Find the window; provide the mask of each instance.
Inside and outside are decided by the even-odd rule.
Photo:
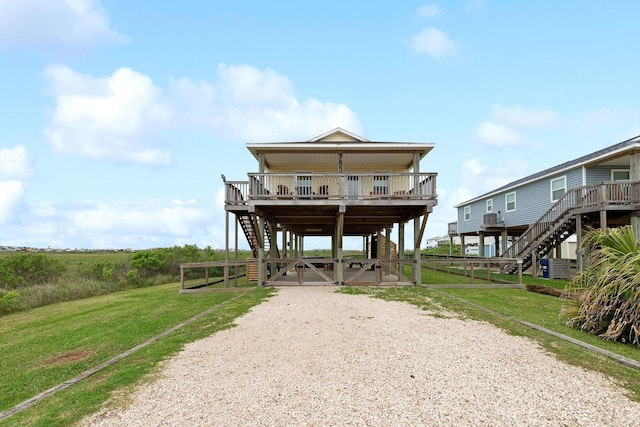
[[[465,221],[469,221],[470,220],[471,210],[471,206],[465,206],[464,209],[464,219]]]
[[[558,200],[565,194],[566,190],[566,176],[565,176],[551,180],[551,201],[554,202]]]
[[[615,170],[615,169],[611,171],[611,180],[614,181],[623,181],[630,180],[630,171],[628,170]]]
[[[488,199],[487,201],[486,199],[486,211],[487,213],[491,213],[493,210],[493,201],[492,199]]]
[[[389,195],[389,177],[384,175],[373,176],[373,194],[382,195]]]
[[[516,210],[516,195],[515,191],[510,193],[506,194],[505,198],[506,210],[508,212]]]

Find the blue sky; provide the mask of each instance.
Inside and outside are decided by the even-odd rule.
[[[437,172],[439,203],[429,218],[425,237],[445,235],[448,223],[457,220],[454,205],[510,181],[640,134],[640,95],[637,23],[640,7],[638,1],[519,1],[463,0],[434,3],[414,1],[232,1],[0,0],[0,244],[63,248],[144,248],[187,244],[224,248],[224,216],[221,173],[233,180],[246,179],[246,172],[257,172],[257,164],[245,148],[247,142],[306,140],[339,126],[375,141],[433,142],[437,145],[421,164],[422,171]]]

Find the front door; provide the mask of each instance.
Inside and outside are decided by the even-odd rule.
[[[347,194],[348,198],[352,199],[356,199],[361,194],[360,187],[360,181],[359,176],[348,176],[347,179]]]

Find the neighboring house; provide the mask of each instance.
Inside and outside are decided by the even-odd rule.
[[[340,285],[349,281],[344,275],[345,262],[342,257],[342,236],[360,236],[371,241],[391,240],[389,234],[393,226],[398,226],[398,257],[404,259],[404,224],[410,221],[414,221],[414,240],[411,247],[419,261],[420,245],[429,213],[437,203],[436,186],[436,173],[420,171],[420,162],[434,147],[433,143],[384,142],[370,141],[339,128],[307,141],[275,143],[250,143],[246,146],[257,161],[257,172],[248,173],[248,181],[225,181],[225,212],[234,214],[248,241],[260,268],[258,280],[260,284],[270,283],[304,261],[304,238],[308,236],[331,236],[332,259],[326,269],[331,271],[331,280]],[[378,253],[368,265],[381,260],[390,260],[390,245],[386,245],[385,253]],[[415,267],[413,281],[419,280],[419,271]],[[227,254],[229,249],[229,226],[227,226]],[[374,238],[384,232],[385,239]],[[315,268],[317,263],[307,266]]]
[[[464,246],[466,237],[476,236],[480,239],[479,255],[483,256],[484,241],[489,238],[495,239],[496,253],[509,258],[522,258],[525,269],[536,264],[540,258],[555,254],[555,258],[568,257],[576,254],[562,254],[561,244],[575,233],[577,242],[572,248],[580,247],[582,232],[586,226],[606,228],[632,224],[637,228],[637,212],[640,206],[640,136],[638,136],[592,153],[525,177],[455,206],[458,214],[458,222],[449,224],[449,236],[459,235]],[[577,257],[580,270],[582,266],[581,257]],[[509,271],[515,271],[515,266],[511,266]]]
[[[426,240],[425,244],[425,248],[433,248],[441,246],[446,243],[448,243],[448,236],[435,236]]]

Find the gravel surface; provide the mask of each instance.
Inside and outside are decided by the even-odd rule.
[[[237,321],[238,326],[186,346],[180,354],[164,363],[158,379],[137,388],[126,407],[114,407],[113,403],[82,422],[89,426],[394,426],[640,426],[640,403],[630,401],[623,390],[603,375],[561,363],[530,340],[509,335],[486,323],[433,314],[405,303],[387,302],[361,295],[336,294],[334,287],[292,287],[278,289],[277,295],[258,306]]]

